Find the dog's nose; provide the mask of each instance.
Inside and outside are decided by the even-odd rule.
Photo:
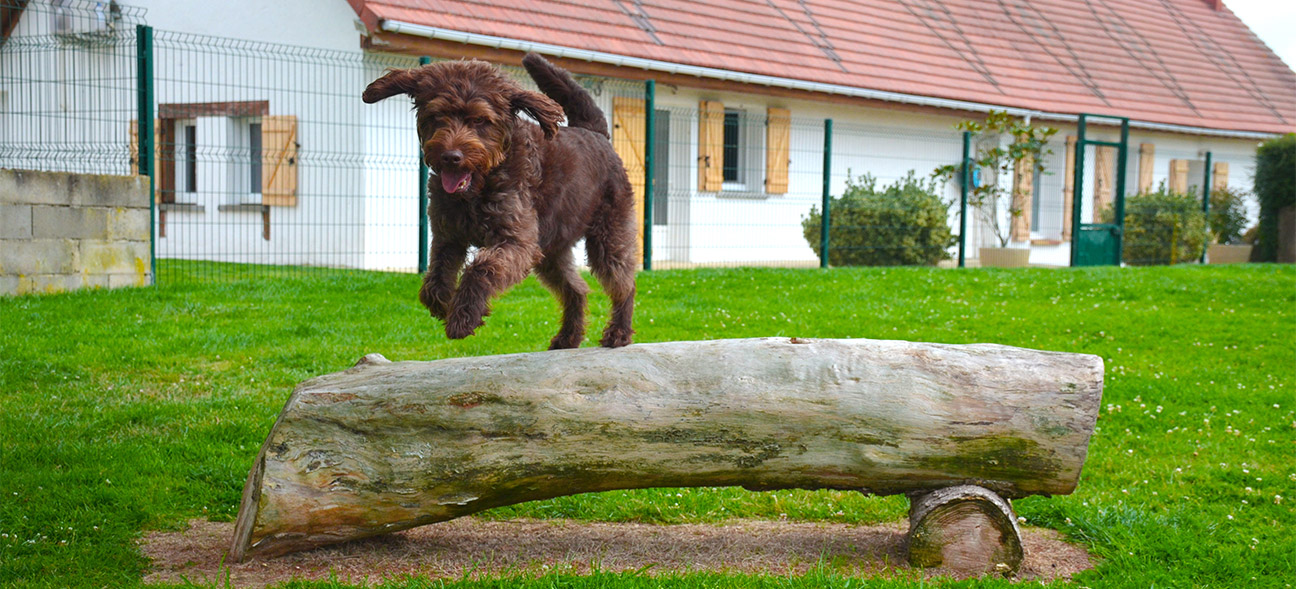
[[[461,164],[463,159],[463,153],[457,150],[445,151],[441,156],[442,163],[448,165],[457,166]]]

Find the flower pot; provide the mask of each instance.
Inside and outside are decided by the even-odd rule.
[[[1249,245],[1233,245],[1209,244],[1207,252],[1208,264],[1221,264],[1244,263],[1248,262],[1250,257],[1251,251],[1253,246]]]
[[[980,247],[979,252],[980,266],[985,267],[1000,267],[1007,268],[1028,266],[1030,250],[1025,248]]]

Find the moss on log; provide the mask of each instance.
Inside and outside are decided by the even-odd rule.
[[[896,341],[765,338],[633,345],[619,349],[585,349],[394,364],[372,354],[349,370],[308,380],[295,389],[266,440],[248,477],[230,556],[273,555],[452,519],[498,506],[585,492],[668,486],[742,486],[753,489],[854,489],[875,495],[927,491],[963,484],[977,484],[1006,497],[1071,493],[1077,483],[1100,402],[1104,364],[1099,357],[989,345],[944,345]]]

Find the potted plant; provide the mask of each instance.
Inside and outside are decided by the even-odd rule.
[[[1012,190],[1004,188],[1000,179],[1009,178],[1021,162],[1034,163],[1036,173],[1044,173],[1043,157],[1052,153],[1047,147],[1048,140],[1058,131],[1054,128],[1033,126],[1002,111],[990,111],[984,121],[969,120],[959,123],[955,128],[972,133],[977,146],[972,157],[972,166],[980,178],[970,186],[968,200],[986,226],[990,227],[998,247],[981,247],[979,253],[981,266],[1027,266],[1030,250],[1026,248],[1010,248],[1012,218],[1022,216],[1026,195],[1018,193],[1016,185]],[[936,168],[932,176],[948,180],[958,178],[962,172],[962,165],[949,165]],[[1005,138],[1012,138],[1011,144],[1004,146]]]
[[[1246,222],[1246,211],[1244,199],[1249,194],[1244,191],[1228,187],[1220,187],[1211,191],[1209,212],[1207,220],[1212,239],[1207,249],[1208,264],[1246,263],[1251,255],[1252,245],[1243,240],[1243,232]]]

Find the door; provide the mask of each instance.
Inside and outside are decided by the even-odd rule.
[[[1075,155],[1072,225],[1075,229],[1071,249],[1071,266],[1120,265],[1122,260],[1122,243],[1124,224],[1124,208],[1126,165],[1128,150],[1129,118],[1109,117],[1081,114],[1078,121],[1078,134]],[[1106,160],[1101,158],[1096,167],[1093,207],[1093,222],[1082,221],[1082,211],[1084,198],[1085,152],[1088,145],[1115,149],[1116,166],[1114,171],[1113,220],[1110,224],[1099,222],[1101,202],[1098,196],[1109,189],[1102,185],[1107,182]],[[1120,141],[1114,142],[1091,139],[1086,137],[1087,124],[1090,117],[1120,122]]]

